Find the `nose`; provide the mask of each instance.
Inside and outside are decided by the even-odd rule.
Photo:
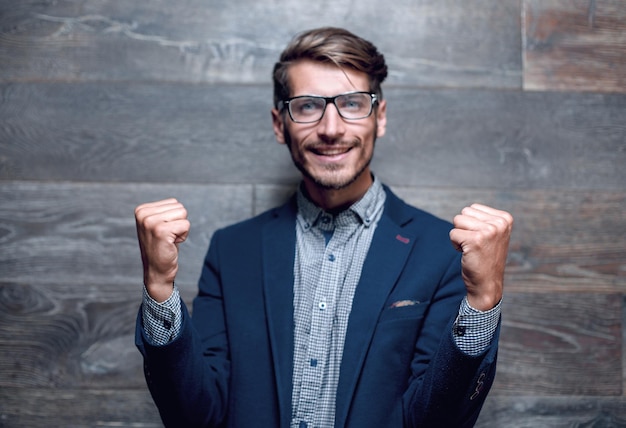
[[[318,123],[317,132],[321,139],[328,140],[334,140],[342,136],[345,132],[345,122],[340,115],[336,106],[333,102],[327,105],[323,116]]]

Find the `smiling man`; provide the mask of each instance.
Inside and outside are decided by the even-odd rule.
[[[369,167],[373,155],[375,139],[384,135],[386,123],[386,101],[378,99],[376,94],[370,93],[368,75],[353,70],[339,68],[334,64],[322,63],[309,60],[301,60],[289,66],[289,79],[285,82],[293,94],[300,94],[278,102],[280,108],[272,111],[274,129],[278,142],[287,144],[294,163],[303,175],[304,184],[310,197],[324,209],[331,210],[351,205],[364,195],[373,182]],[[285,120],[285,110],[289,115],[289,120]],[[335,108],[326,109],[330,102]]]
[[[303,180],[296,193],[286,204],[251,219],[214,232],[204,265],[191,319],[174,283],[178,267],[178,246],[186,239],[190,227],[185,207],[174,198],[140,205],[135,212],[144,272],[144,298],[137,322],[136,342],[144,357],[147,383],[166,426],[323,428],[328,427],[472,427],[494,380],[505,264],[513,219],[509,213],[479,204],[463,208],[452,224],[402,202],[369,169],[376,139],[386,133],[387,106],[380,87],[388,72],[384,58],[370,42],[339,28],[320,28],[300,34],[287,46],[274,70],[273,129],[278,142],[287,146]]]

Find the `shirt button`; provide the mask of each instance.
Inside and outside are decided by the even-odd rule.
[[[465,326],[461,326],[457,324],[454,324],[453,329],[453,333],[457,336],[464,336],[466,332],[466,328]]]
[[[326,216],[323,216],[322,219],[322,223],[326,224],[330,223],[330,217]]]
[[[316,367],[317,365],[317,359],[311,359],[310,362],[310,366],[312,367]]]
[[[319,309],[321,310],[325,310],[327,306],[326,302],[320,302],[318,305]]]
[[[332,262],[334,262],[336,258],[335,257],[333,254],[331,254],[328,256],[328,260]]]

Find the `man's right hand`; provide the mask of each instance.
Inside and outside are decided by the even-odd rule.
[[[144,277],[144,283],[150,296],[159,303],[168,299],[173,291],[173,286],[178,267],[178,245],[186,240],[190,227],[190,223],[187,219],[187,212],[184,206],[174,198],[139,205],[135,210],[135,215],[138,239],[142,258]]]

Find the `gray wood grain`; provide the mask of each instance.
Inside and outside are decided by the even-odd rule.
[[[87,83],[83,84],[0,84],[0,180],[62,180],[122,182],[129,181],[153,182],[243,184],[294,184],[298,176],[285,147],[275,143],[270,121],[271,90],[266,86],[227,86],[176,84]],[[373,168],[385,181],[393,185],[470,187],[507,189],[520,188],[622,189],[626,181],[624,142],[626,138],[626,95],[503,92],[478,90],[464,91],[448,90],[391,89],[386,92],[389,105],[387,135],[378,141]]]
[[[497,91],[419,91],[404,90],[389,93],[389,117],[388,128],[391,132],[378,145],[376,168],[388,183],[415,186],[436,186],[469,187],[493,189],[623,189],[626,183],[624,142],[626,138],[626,127],[623,119],[626,115],[626,97],[622,95],[552,93],[528,93]]]
[[[24,387],[20,388],[4,387],[0,389],[0,414],[2,418],[0,425],[4,428],[15,428],[19,427],[38,428],[62,427],[69,428],[117,427],[128,428],[154,428],[163,427],[156,408],[146,388],[136,389],[97,390],[64,388],[42,388]]]
[[[141,356],[134,345],[134,323],[141,300],[141,287],[134,284],[72,285],[63,284],[25,284],[0,282],[0,351],[2,358],[0,369],[1,389],[8,387],[28,387],[104,389],[144,388]]]
[[[618,396],[622,394],[621,366],[622,362],[621,336],[622,322],[622,300],[619,294],[563,293],[558,294],[524,293],[508,293],[503,302],[503,318],[497,376],[493,392],[509,395],[539,395]]]
[[[59,80],[63,81],[138,80],[239,83],[266,83],[280,51],[295,33],[314,27],[329,25],[345,27],[373,41],[387,57],[391,68],[390,83],[428,86],[519,88],[521,84],[520,4],[517,0],[465,2],[421,0],[394,0],[383,8],[375,1],[360,2],[358,6],[347,0],[303,4],[297,1],[273,2],[215,0],[210,2],[189,0],[183,6],[162,0],[140,3],[122,3],[110,0],[96,2],[80,1],[39,2],[32,0],[4,0],[0,8],[0,81]]]
[[[614,428],[626,426],[626,398],[622,396],[608,397],[578,396],[562,396],[536,395],[531,396],[517,395],[508,397],[504,396],[490,395],[487,400],[475,428],[574,428],[578,427],[601,428]]]
[[[231,186],[168,185],[63,183],[49,184],[30,182],[0,183],[0,280],[25,282],[62,283],[78,285],[119,283],[124,285],[141,284],[141,266],[134,221],[134,208],[141,203],[174,196],[186,205],[192,225],[192,234],[181,248],[181,270],[176,280],[183,289],[195,287],[211,234],[215,229],[248,217],[252,214],[252,186]]]
[[[528,90],[557,90],[626,93],[626,2],[619,0],[599,0],[572,2],[556,0],[523,0],[524,74],[524,88]]]

